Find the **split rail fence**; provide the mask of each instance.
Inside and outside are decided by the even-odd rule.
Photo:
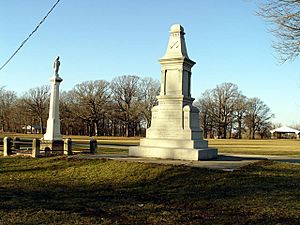
[[[78,153],[86,153],[95,154],[97,149],[97,140],[91,139],[93,140],[87,141],[74,142],[69,138],[64,140],[63,149],[59,150],[50,150],[50,148],[40,149],[41,144],[40,139],[32,139],[34,140],[26,139],[21,139],[17,137],[14,138],[6,137],[2,139],[4,140],[0,140],[0,148],[2,149],[4,157],[12,155],[30,155],[35,158],[37,158],[43,155],[46,156],[50,156],[55,154],[59,154],[70,155]]]

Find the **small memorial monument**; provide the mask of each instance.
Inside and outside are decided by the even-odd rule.
[[[41,148],[44,149],[48,147],[52,152],[57,151],[63,153],[63,142],[61,133],[60,128],[59,107],[59,86],[63,79],[59,77],[58,71],[59,71],[60,64],[59,57],[56,57],[56,58],[53,63],[53,74],[51,78],[50,79],[51,89],[50,98],[49,117],[47,121],[47,127],[46,132],[43,137],[41,143]]]
[[[194,100],[191,96],[191,69],[195,63],[188,57],[184,35],[185,35],[183,26],[176,24],[171,27],[168,47],[164,57],[159,60],[162,67],[161,74],[161,91],[158,97],[159,104],[152,109],[152,116],[151,127],[146,132],[146,138],[140,140],[140,146],[129,148],[129,156],[163,158],[189,160],[206,160],[216,158],[218,153],[217,149],[212,148],[208,148],[208,142],[203,139],[203,132],[200,127],[199,116],[199,110],[192,104]]]

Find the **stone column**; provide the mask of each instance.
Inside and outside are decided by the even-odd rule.
[[[52,152],[64,154],[63,153],[63,143],[62,136],[60,130],[59,106],[59,86],[63,79],[59,77],[58,70],[60,65],[59,58],[60,57],[57,57],[53,64],[54,72],[53,76],[50,79],[51,91],[50,95],[50,99],[49,116],[47,122],[47,128],[42,140],[42,144],[41,146],[43,150],[48,146]]]
[[[44,136],[44,140],[50,140],[48,141],[58,140],[62,140],[62,137],[60,131],[60,127],[59,108],[59,86],[62,81],[63,80],[59,77],[51,77],[50,81],[51,87],[50,105],[49,112],[49,116],[47,122],[47,127],[46,132]]]

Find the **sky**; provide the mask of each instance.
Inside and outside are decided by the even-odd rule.
[[[259,17],[255,15],[260,1],[256,0],[190,0],[186,1],[177,0],[62,0],[39,29],[12,60],[0,73],[0,85],[21,95],[31,88],[49,84],[49,79],[52,74],[52,62],[56,56],[60,56],[60,75],[63,79],[61,90],[71,90],[75,85],[88,80],[104,80],[111,81],[112,78],[123,75],[137,75],[141,77],[151,77],[160,81],[161,67],[158,61],[164,54],[168,43],[170,26],[179,23],[185,28],[185,36],[189,57],[197,63],[192,70],[192,96],[197,99],[205,90],[214,88],[221,83],[228,82],[237,84],[240,91],[249,98],[258,97],[269,107],[275,116],[272,122],[287,125],[300,124],[300,90],[299,59],[285,64],[279,64],[276,58],[276,53],[272,48],[272,41],[276,40],[268,31],[269,26]],[[36,26],[57,0],[0,0],[0,67],[4,63]]]

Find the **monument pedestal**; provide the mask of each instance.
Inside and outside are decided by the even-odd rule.
[[[175,148],[159,147],[138,146],[134,147],[130,147],[129,156],[142,157],[161,158],[166,159],[170,159],[191,160],[208,160],[212,159],[217,158],[218,153],[217,149],[212,148],[200,149],[191,149]]]
[[[203,132],[200,127],[199,114],[199,110],[193,106],[194,98],[191,97],[191,69],[195,63],[188,58],[184,36],[184,31],[182,26],[176,24],[171,27],[169,43],[166,54],[160,61],[162,68],[161,91],[159,96],[157,97],[159,104],[152,109],[152,114],[151,127],[146,130],[146,138],[140,140],[140,147],[129,147],[129,156],[162,158],[167,159],[196,160],[207,160],[217,158],[219,152],[214,148],[208,148],[208,142],[203,139]]]
[[[208,141],[203,140],[203,132],[199,124],[199,110],[192,105],[193,98],[189,97],[185,97],[182,95],[175,95],[173,96],[158,96],[159,104],[152,109],[152,120],[151,127],[146,130],[146,138],[140,140],[140,146],[129,148],[129,156],[159,158],[170,159],[193,160],[207,160],[217,158],[218,154],[218,149],[208,147]]]

